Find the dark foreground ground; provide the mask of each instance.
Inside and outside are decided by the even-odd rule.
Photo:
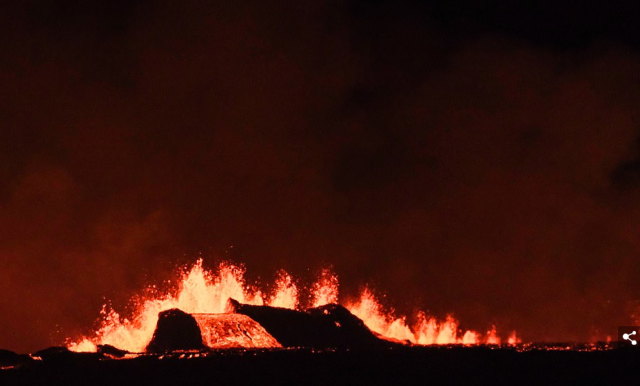
[[[506,348],[472,347],[414,347],[367,351],[330,351],[316,352],[300,349],[248,351],[221,351],[203,354],[186,353],[161,356],[147,355],[129,359],[111,359],[99,354],[62,354],[50,355],[39,360],[23,357],[17,366],[0,370],[0,385],[192,385],[196,384],[219,385],[334,385],[338,384],[379,385],[557,385],[579,384],[584,385],[640,385],[640,348],[587,351],[530,350],[522,351]]]

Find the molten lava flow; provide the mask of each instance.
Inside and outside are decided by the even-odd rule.
[[[177,308],[191,314],[214,314],[225,313],[228,299],[232,298],[246,304],[261,305],[265,303],[262,292],[246,285],[244,278],[244,269],[229,263],[221,263],[215,273],[203,268],[201,258],[189,271],[182,274],[177,293],[172,295],[148,296],[135,302],[135,309],[131,318],[123,318],[114,310],[104,306],[101,312],[100,326],[92,336],[71,342],[67,346],[74,351],[96,351],[98,345],[110,345],[133,352],[142,352],[151,339],[158,320],[158,313],[168,309]],[[445,321],[438,321],[420,311],[416,317],[417,323],[410,328],[405,317],[395,317],[393,311],[385,312],[377,299],[369,289],[364,289],[357,302],[345,305],[352,313],[362,319],[368,328],[384,337],[419,345],[442,344],[499,344],[500,340],[494,326],[483,339],[479,333],[471,331],[462,332],[458,327],[458,323],[452,316],[448,316]],[[275,284],[274,292],[266,303],[271,306],[293,309],[299,307],[299,290],[290,274],[281,270]],[[310,289],[313,307],[338,302],[338,279],[330,270],[323,270],[317,281]],[[518,341],[514,331],[508,340],[509,344],[514,344]]]
[[[298,290],[291,276],[285,271],[281,270],[276,281],[276,289],[275,294],[268,303],[268,306],[294,309],[298,306]]]
[[[487,332],[486,340],[485,344],[500,344],[501,339],[497,336],[497,332],[495,326],[494,327],[493,325],[491,330]]]
[[[134,352],[142,352],[150,341],[157,323],[159,312],[167,309],[178,308],[189,313],[224,313],[228,298],[237,299],[244,303],[259,305],[263,304],[261,294],[246,288],[243,277],[245,270],[230,264],[221,264],[215,276],[203,269],[202,260],[198,260],[189,272],[183,276],[177,296],[164,296],[154,299],[147,299],[139,302],[131,320],[122,317],[113,310],[107,310],[106,305],[102,311],[102,324],[93,337],[69,344],[69,349],[76,351],[95,351],[98,344],[108,344],[126,350]]]
[[[242,314],[191,314],[196,320],[201,330],[203,342],[210,348],[267,348],[282,347],[282,345],[259,324],[255,321],[247,316]]]
[[[337,276],[327,269],[323,269],[317,282],[313,284],[312,290],[313,294],[313,307],[317,307],[328,304],[334,303],[338,303],[338,285],[339,287]]]
[[[352,313],[364,321],[365,324],[373,331],[386,337],[399,340],[403,340],[414,341],[414,335],[410,329],[406,326],[404,318],[394,319],[390,318],[382,312],[381,306],[369,289],[365,288],[361,294],[359,302],[352,304],[346,306]]]
[[[515,345],[519,343],[521,343],[521,341],[517,336],[516,331],[512,331],[512,332],[509,336],[507,341],[509,345]]]
[[[371,330],[385,337],[422,345],[439,344],[479,344],[478,334],[469,330],[462,336],[458,336],[458,323],[451,315],[443,322],[438,322],[435,318],[429,317],[422,311],[417,314],[418,321],[412,330],[408,325],[405,317],[393,317],[391,313],[384,313],[378,299],[366,288],[361,294],[360,299],[355,303],[347,305],[348,309],[355,315],[362,319]]]

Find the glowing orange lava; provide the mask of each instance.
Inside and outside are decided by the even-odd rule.
[[[96,351],[98,345],[108,344],[132,352],[143,352],[154,332],[160,311],[173,308],[178,308],[188,313],[208,314],[225,313],[228,298],[233,298],[243,303],[258,305],[266,304],[272,306],[294,309],[299,307],[299,290],[293,278],[286,271],[280,271],[272,293],[269,297],[244,282],[244,268],[228,263],[221,263],[215,272],[204,269],[200,258],[180,279],[177,294],[171,295],[160,295],[141,300],[136,303],[133,317],[129,319],[121,317],[115,310],[103,306],[101,313],[100,326],[93,335],[69,342],[68,348],[73,351]],[[499,344],[500,340],[494,326],[483,339],[477,332],[467,331],[463,333],[458,328],[458,322],[450,315],[442,322],[420,311],[416,317],[417,323],[410,327],[406,321],[406,317],[394,317],[392,312],[385,312],[379,302],[370,290],[365,288],[357,301],[345,305],[352,313],[362,319],[371,330],[385,337],[420,345],[441,344]],[[312,296],[312,306],[316,307],[325,304],[338,302],[338,278],[329,270],[323,270],[318,279],[309,290]],[[514,345],[517,340],[514,330],[507,341]]]
[[[452,316],[448,316],[445,321],[439,322],[434,317],[428,317],[424,312],[420,311],[417,316],[418,321],[413,328],[409,327],[406,322],[406,317],[394,317],[390,314],[383,311],[379,302],[369,290],[365,289],[361,294],[359,301],[346,306],[352,313],[362,319],[371,330],[385,337],[420,345],[441,344],[477,344],[482,343],[479,334],[472,331],[467,331],[463,334],[459,335],[458,323]]]
[[[298,304],[298,290],[291,276],[285,271],[281,270],[276,281],[276,290],[274,296],[266,303],[271,306],[292,309],[296,309]]]
[[[339,287],[337,276],[327,269],[323,269],[317,282],[313,284],[312,290],[313,296],[313,307],[318,307],[322,305],[334,303],[338,303],[338,285]]]

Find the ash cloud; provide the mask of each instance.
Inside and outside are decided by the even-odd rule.
[[[602,23],[600,35],[588,36],[575,32],[558,43],[527,25],[489,24],[460,22],[444,10],[411,4],[319,2],[301,5],[252,3],[245,7],[191,3],[177,7],[166,2],[112,3],[65,1],[54,7],[33,1],[4,7],[0,20],[7,28],[0,57],[0,237],[0,347],[21,351],[34,351],[90,327],[106,297],[119,308],[147,284],[167,279],[173,268],[202,254],[208,264],[225,257],[247,264],[248,274],[268,281],[280,267],[302,277],[330,263],[340,276],[343,296],[353,296],[366,281],[388,294],[389,304],[406,313],[419,306],[441,317],[452,311],[465,326],[481,331],[495,323],[503,333],[516,328],[526,340],[599,340],[634,321],[639,302],[638,267],[640,208],[638,204],[638,88],[640,60],[635,45],[611,24]]]

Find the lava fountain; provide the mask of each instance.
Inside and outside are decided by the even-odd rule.
[[[178,289],[175,294],[151,295],[135,298],[132,318],[124,318],[112,308],[104,305],[100,313],[99,326],[94,333],[79,339],[69,339],[67,346],[71,351],[84,351],[93,352],[97,350],[97,345],[110,345],[132,352],[142,352],[152,337],[158,318],[158,313],[166,309],[178,308],[188,313],[197,314],[211,314],[226,313],[227,299],[232,298],[244,303],[255,305],[265,305],[294,309],[299,308],[299,290],[292,276],[283,270],[278,273],[273,292],[270,296],[266,296],[256,288],[248,285],[244,278],[245,271],[243,267],[226,262],[220,264],[216,270],[206,270],[201,258],[191,268],[180,275]],[[475,331],[462,331],[458,329],[458,321],[450,315],[443,321],[439,321],[421,311],[416,316],[417,323],[409,327],[406,316],[396,317],[394,313],[385,311],[378,300],[369,289],[365,287],[357,301],[343,305],[363,321],[370,330],[386,338],[418,345],[443,344],[499,344],[500,340],[494,327],[483,336]],[[337,276],[328,269],[324,269],[309,290],[312,296],[312,306],[317,307],[326,304],[338,302],[338,289],[339,285]],[[515,331],[508,339],[509,343],[516,343]]]

